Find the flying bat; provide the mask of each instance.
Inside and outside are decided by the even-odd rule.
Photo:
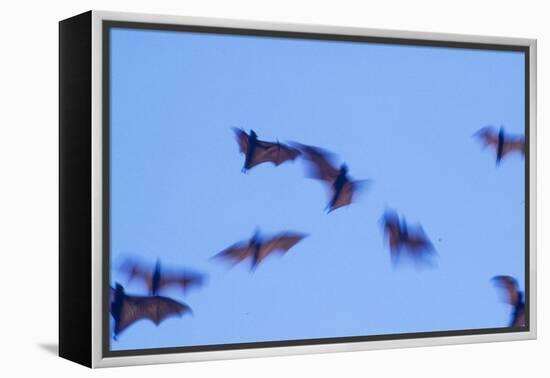
[[[239,263],[247,259],[251,259],[251,269],[253,270],[268,256],[273,253],[277,253],[284,254],[308,235],[294,232],[282,232],[270,238],[265,239],[260,236],[257,230],[252,237],[247,241],[241,241],[225,249],[213,257],[224,259],[234,264]]]
[[[477,132],[474,135],[482,141],[484,147],[490,146],[494,148],[496,153],[496,162],[498,166],[501,160],[510,153],[514,152],[518,152],[525,156],[525,138],[522,136],[514,136],[506,135],[503,127],[501,127],[497,133],[494,127],[488,126],[481,129]]]
[[[184,313],[191,312],[191,308],[185,304],[166,297],[156,295],[152,296],[135,296],[126,294],[122,285],[117,283],[114,289],[111,287],[111,299],[110,312],[114,319],[113,338],[116,339],[118,335],[131,325],[136,322],[142,319],[148,319],[158,326],[161,322],[170,317],[181,317]]]
[[[294,143],[301,151],[310,164],[310,176],[324,182],[329,186],[330,192],[330,200],[326,207],[327,214],[339,208],[351,204],[358,189],[359,189],[371,180],[362,180],[354,181],[348,175],[348,168],[346,164],[342,164],[339,168],[333,163],[334,159],[334,155],[329,152],[317,147]]]
[[[514,307],[509,325],[511,327],[525,327],[526,323],[525,312],[525,305],[523,292],[520,292],[517,281],[514,277],[500,275],[502,276],[495,276],[493,279],[497,286],[504,290],[506,298],[506,302]]]
[[[185,293],[189,288],[201,286],[205,280],[204,275],[187,269],[183,269],[177,272],[165,272],[161,270],[160,262],[158,260],[153,270],[149,269],[141,264],[133,260],[127,260],[120,268],[128,274],[128,283],[134,279],[142,281],[147,287],[150,295],[157,295],[160,290],[170,287],[180,287]]]
[[[268,142],[259,140],[257,135],[252,129],[249,136],[244,130],[237,128],[233,128],[239,148],[241,153],[245,154],[245,161],[242,170],[244,172],[262,163],[270,162],[277,166],[287,161],[293,161],[300,154],[299,150],[278,142]]]
[[[405,253],[410,256],[416,261],[424,261],[435,253],[433,245],[420,225],[412,228],[405,219],[400,219],[399,215],[393,210],[386,210],[382,218],[382,224],[384,231],[384,236],[388,241],[392,262],[395,264],[402,253]]]

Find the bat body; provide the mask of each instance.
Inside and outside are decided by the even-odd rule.
[[[382,224],[384,229],[384,233],[389,245],[392,262],[396,263],[401,253],[406,253],[416,261],[424,260],[435,253],[433,245],[420,225],[411,230],[405,218],[401,220],[396,212],[392,210],[387,210],[382,217]]]
[[[270,162],[277,166],[287,161],[292,161],[300,154],[299,150],[278,142],[268,142],[259,140],[257,135],[252,129],[249,136],[243,129],[234,128],[237,142],[241,153],[245,154],[245,161],[242,169],[243,173],[261,163]]]
[[[115,289],[111,289],[111,302],[110,311],[114,320],[113,337],[116,339],[118,335],[131,325],[136,322],[142,319],[148,319],[158,326],[161,322],[170,317],[181,316],[185,313],[191,311],[189,306],[166,297],[156,295],[152,296],[137,296],[127,295],[121,285],[117,283]]]
[[[493,280],[502,290],[503,288],[506,298],[506,303],[507,303],[513,306],[512,315],[509,324],[510,327],[525,327],[526,323],[524,295],[519,289],[517,281],[513,277],[507,276],[495,276]]]
[[[239,263],[247,259],[251,259],[251,269],[255,269],[264,259],[273,253],[279,253],[283,254],[307,236],[306,234],[291,232],[283,232],[276,235],[274,237],[265,239],[261,238],[257,230],[252,237],[247,241],[239,242],[218,253],[214,257],[224,259],[234,264]]]
[[[488,126],[481,129],[475,134],[482,142],[485,147],[490,146],[495,149],[497,166],[499,165],[502,159],[509,154],[513,152],[518,152],[525,156],[525,138],[521,136],[514,136],[506,135],[503,127],[501,127],[497,133],[492,126]]]
[[[310,163],[311,169],[310,176],[324,182],[328,185],[330,192],[330,199],[325,210],[329,213],[337,209],[348,205],[352,203],[357,190],[370,180],[364,180],[354,181],[348,175],[348,168],[346,164],[342,164],[338,169],[333,162],[333,155],[327,151],[320,148],[301,144],[295,143],[302,152],[304,156]]]
[[[129,282],[134,279],[139,279],[147,286],[150,295],[156,295],[163,289],[170,287],[180,287],[185,293],[189,288],[201,286],[204,282],[204,275],[191,271],[187,269],[183,269],[179,272],[165,272],[161,271],[160,263],[158,260],[153,271],[144,267],[143,265],[129,259],[122,267],[122,270],[125,270],[128,275],[128,280]]]

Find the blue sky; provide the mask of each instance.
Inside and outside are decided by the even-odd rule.
[[[158,257],[165,267],[190,267],[208,274],[207,285],[182,297],[177,289],[163,293],[191,306],[195,315],[165,320],[158,328],[148,320],[135,323],[110,344],[112,350],[148,348],[502,327],[507,326],[511,309],[502,302],[490,278],[501,273],[516,277],[524,289],[524,162],[520,156],[507,156],[497,169],[493,151],[483,149],[471,135],[486,124],[503,125],[509,133],[524,133],[524,61],[522,53],[476,50],[125,29],[114,28],[111,35],[111,283],[121,282],[129,294],[146,295],[145,287],[128,281],[116,268],[127,257],[136,256],[153,265]],[[353,178],[374,180],[356,203],[327,215],[323,211],[329,199],[322,183],[304,177],[304,162],[259,165],[246,174],[240,172],[245,157],[239,153],[231,127],[253,128],[263,140],[296,141],[326,148],[346,162]],[[379,222],[385,208],[395,208],[411,222],[420,222],[438,251],[436,267],[392,266]],[[282,258],[270,257],[251,275],[247,263],[232,269],[209,258],[237,241],[249,238],[257,226],[267,235],[288,229],[311,235]]]

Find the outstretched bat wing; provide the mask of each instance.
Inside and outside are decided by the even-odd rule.
[[[176,316],[180,316],[187,312],[191,312],[190,307],[185,304],[176,301],[166,297],[159,296],[143,297],[125,295],[118,319],[115,319],[115,335],[118,334],[134,323],[142,319],[149,319],[158,326],[165,318]]]
[[[328,211],[329,213],[341,207],[347,206],[353,202],[355,194],[357,193],[357,191],[365,187],[371,180],[362,180],[360,181],[349,181],[345,182],[340,192],[334,202],[334,203],[329,204],[329,208]]]
[[[404,252],[418,264],[427,264],[432,266],[436,262],[432,259],[436,258],[437,253],[431,241],[426,234],[421,226],[417,225],[416,227],[409,227],[408,235],[404,238],[402,234],[401,246],[404,247]]]
[[[520,137],[510,137],[505,139],[505,141],[503,145],[502,152],[502,156],[504,156],[511,152],[515,151],[519,152],[523,155],[525,155],[525,142],[524,138]]]
[[[252,255],[253,251],[249,243],[243,242],[239,242],[225,249],[213,257],[223,259],[229,261],[233,264],[236,264],[242,261],[248,257]]]
[[[184,292],[189,288],[195,286],[201,286],[204,282],[204,275],[199,273],[193,272],[186,269],[180,273],[176,273],[168,274],[164,273],[161,277],[159,284],[159,289],[164,288],[171,286],[178,286],[182,288]]]
[[[263,243],[260,249],[257,259],[257,263],[259,263],[268,256],[272,253],[278,252],[284,254],[291,248],[298,243],[308,235],[300,233],[285,232],[277,235]]]
[[[259,144],[260,149],[264,151],[263,155],[263,159],[271,162],[277,166],[287,161],[296,159],[301,153],[298,149],[289,146],[278,142],[275,143],[260,141]]]
[[[251,168],[262,163],[270,162],[277,166],[287,161],[292,161],[301,154],[299,150],[280,143],[274,143],[262,141],[258,141],[254,154],[249,163],[247,168]]]
[[[128,277],[128,282],[132,281],[132,280],[136,279],[140,280],[145,283],[150,291],[152,287],[152,274],[151,269],[148,269],[141,264],[134,260],[130,259],[125,261],[122,265],[120,269],[126,273]]]
[[[493,279],[497,286],[503,289],[506,296],[506,302],[514,306],[518,304],[520,297],[517,281],[513,277],[509,276],[495,276]]]
[[[488,126],[481,129],[473,135],[479,138],[482,142],[484,146],[487,146],[492,145],[496,147],[498,144],[498,135],[494,128],[492,126]]]
[[[311,171],[310,173],[312,177],[326,181],[332,184],[336,179],[339,173],[339,169],[334,166],[333,160],[333,156],[331,153],[320,148],[296,143],[306,158],[311,164]]]
[[[413,254],[417,254],[425,252],[433,252],[433,245],[425,233],[422,228],[420,228],[414,232],[411,231],[406,241],[407,246]]]
[[[235,134],[236,140],[239,146],[239,149],[241,153],[246,153],[248,149],[249,137],[249,136],[244,130],[237,128],[233,128],[233,130]]]

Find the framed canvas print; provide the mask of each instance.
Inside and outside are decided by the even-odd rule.
[[[536,338],[536,181],[536,41],[527,39],[444,34],[92,11],[60,21],[60,356],[88,366],[96,367],[526,339]]]

